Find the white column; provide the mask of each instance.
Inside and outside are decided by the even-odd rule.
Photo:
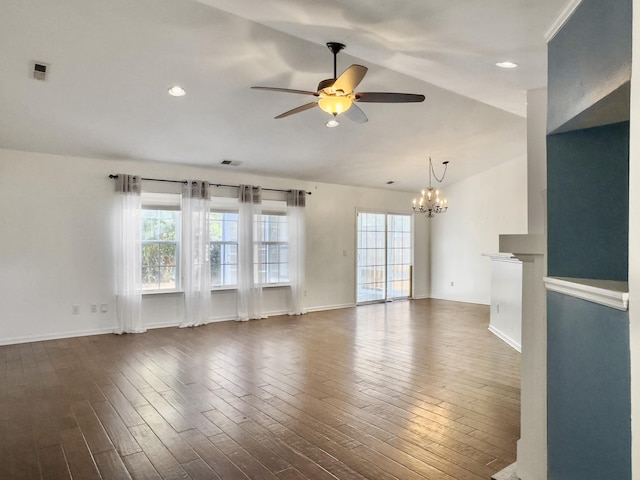
[[[546,236],[538,234],[528,235],[500,235],[500,252],[510,252],[522,262],[522,316],[521,371],[521,436],[517,446],[517,475],[522,480],[545,480],[547,476],[547,341],[546,294],[543,279],[546,274]]]

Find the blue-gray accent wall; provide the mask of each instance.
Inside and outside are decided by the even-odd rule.
[[[632,24],[632,0],[583,0],[548,46],[547,190],[547,268],[549,276],[628,281],[629,155],[629,99],[631,68]],[[631,480],[631,407],[629,313],[554,292],[547,292],[548,480]]]
[[[548,480],[596,480],[609,479],[624,480],[631,479],[631,421],[629,320],[628,313],[553,292],[548,293]]]
[[[547,132],[551,133],[560,129],[585,110],[609,95],[630,79],[631,75],[632,20],[632,0],[583,0],[564,26],[549,43],[548,52],[548,111]],[[625,113],[620,111],[614,115],[620,121],[628,118],[628,102],[620,107],[626,111],[626,118],[618,118]],[[612,111],[603,112],[605,117],[611,118]],[[584,126],[603,125],[611,120]]]
[[[616,124],[547,136],[548,274],[552,276],[600,279],[626,281],[628,276],[628,227],[629,167],[629,121]]]

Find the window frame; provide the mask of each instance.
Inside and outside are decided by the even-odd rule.
[[[227,214],[236,214],[236,241],[223,240],[219,241],[209,239],[209,243],[210,253],[212,245],[216,244],[221,246],[221,252],[224,245],[236,245],[236,282],[232,284],[225,284],[215,285],[211,282],[210,286],[211,290],[237,290],[238,285],[237,282],[237,255],[239,244],[237,237],[237,224],[238,220],[237,217],[239,213],[237,209],[233,209],[226,207],[220,207],[218,202],[213,201],[210,210],[210,214],[214,213]],[[222,272],[224,265],[234,265],[232,264],[226,264],[221,262],[219,264]],[[221,259],[222,261],[222,254]]]
[[[141,273],[141,280],[144,267],[142,260],[142,253],[144,245],[155,244],[175,244],[175,287],[171,288],[164,288],[146,289],[141,281],[141,293],[144,295],[182,292],[181,271],[181,251],[182,229],[182,214],[179,194],[165,193],[142,192],[141,199],[141,261],[140,265]],[[143,211],[169,211],[177,213],[175,225],[175,240],[144,240],[142,233],[144,224]]]
[[[266,225],[262,218],[266,216],[274,216],[283,217],[285,221],[287,237],[286,241],[263,241],[260,237],[261,231],[255,232],[254,239],[254,256],[260,255],[259,246],[262,245],[267,247],[272,246],[287,246],[286,268],[288,276],[287,281],[280,281],[280,267],[284,262],[262,262],[263,266],[271,264],[278,264],[278,277],[279,281],[275,282],[258,282],[263,287],[267,287],[290,286],[289,263],[290,263],[289,252],[290,241],[288,231],[289,226],[286,208],[286,202],[282,201],[265,201],[265,209],[261,212],[260,219],[257,220],[257,224],[261,226]],[[261,275],[255,268],[256,262],[254,257],[254,274]],[[269,277],[265,267],[264,274],[265,278]],[[265,250],[265,259],[268,259],[268,250]],[[280,248],[278,248],[278,258],[280,255]],[[253,278],[256,280],[261,280],[261,278]]]

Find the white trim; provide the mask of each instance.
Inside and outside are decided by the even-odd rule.
[[[8,338],[0,338],[0,345],[9,345],[44,341],[68,338],[107,334],[111,334],[116,330],[116,325],[111,325],[113,326],[90,330],[74,331],[41,335],[28,336]]]
[[[510,253],[499,253],[497,254],[481,254],[481,256],[485,256],[488,257],[493,261],[499,261],[504,262],[521,264],[523,262],[517,258]]]
[[[145,324],[142,326],[148,330],[153,329],[167,328],[176,327],[176,328],[180,326],[180,321],[175,321],[177,322],[163,322],[157,323]]]
[[[428,299],[432,297],[428,296],[430,295],[425,293],[425,294],[414,295],[409,299],[415,300]]]
[[[329,310],[342,309],[347,308],[351,308],[356,307],[356,303],[348,303],[344,304],[339,304],[323,306],[311,307],[306,309],[307,313]]]
[[[143,299],[147,296],[161,295],[174,294],[184,294],[184,290],[172,289],[158,289],[154,290],[142,290],[141,293]]]
[[[517,471],[517,463],[513,463],[491,477],[492,480],[518,480]]]
[[[454,302],[467,303],[473,304],[491,306],[490,300],[488,303],[486,300],[470,299],[457,298],[441,296],[432,296],[428,297],[436,300],[441,300]]]
[[[545,43],[549,43],[566,23],[573,14],[577,8],[581,3],[582,0],[569,0],[565,5],[558,16],[553,22],[544,34]]]
[[[520,353],[521,353],[521,345],[499,330],[492,325],[488,326],[488,330],[500,339],[506,343]]]
[[[583,279],[560,277],[544,277],[543,280],[547,291],[552,291],[623,311],[628,310],[629,295],[627,282],[609,281],[603,280]]]
[[[157,295],[175,294],[184,295],[184,290],[176,289],[178,290],[164,289],[166,290],[143,290],[142,292],[143,298],[148,295]],[[220,292],[237,291],[237,285],[226,285],[224,286],[211,286],[209,290],[213,293]],[[290,288],[290,283],[284,282],[279,283],[268,283],[262,284],[262,288],[266,289],[275,288]]]

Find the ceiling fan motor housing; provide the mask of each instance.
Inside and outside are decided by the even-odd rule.
[[[332,87],[335,82],[335,79],[331,78],[330,79],[326,79],[321,81],[318,85],[317,91],[319,92],[325,89],[326,88]]]

